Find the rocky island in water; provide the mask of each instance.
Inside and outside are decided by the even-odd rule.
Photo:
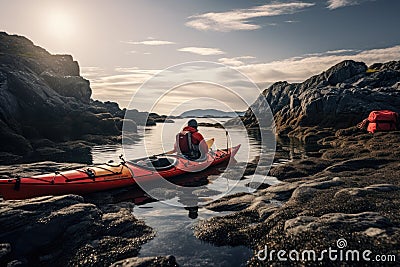
[[[331,248],[338,249],[339,241],[346,242],[342,249],[364,251],[369,249],[371,259],[377,255],[393,255],[399,263],[400,217],[400,131],[394,131],[371,134],[356,127],[372,110],[388,109],[400,113],[400,60],[368,66],[362,62],[344,61],[301,83],[277,82],[264,91],[259,97],[267,100],[274,115],[277,134],[282,139],[297,139],[308,147],[301,159],[273,166],[269,174],[279,179],[281,183],[261,187],[254,193],[241,193],[225,197],[205,207],[222,214],[197,223],[193,233],[198,239],[220,246],[246,246],[254,252],[248,262],[248,266],[281,265],[277,258],[263,258],[266,252],[283,250],[288,252],[293,249],[322,251]],[[0,33],[0,164],[0,176],[4,177],[73,168],[91,163],[87,157],[89,147],[97,144],[120,143],[122,124],[130,125],[133,130],[140,125],[162,122],[166,118],[153,113],[146,122],[147,113],[122,109],[115,103],[92,100],[89,81],[80,76],[79,64],[67,55],[52,55],[23,37]],[[25,200],[0,200],[0,266],[48,266],[61,265],[84,266],[179,266],[173,255],[146,258],[139,256],[141,246],[156,235],[155,231],[132,213],[132,203],[108,203],[106,194],[89,197],[75,195],[47,196]],[[227,122],[224,126],[233,126],[241,120],[249,129],[259,127],[252,111],[259,107],[257,102],[241,117]],[[321,261],[301,262],[310,265],[340,265],[326,258]],[[123,119],[126,112],[142,114],[137,121]],[[238,164],[247,165],[246,175],[254,173],[256,162]],[[74,163],[61,162],[75,155],[82,158]]]

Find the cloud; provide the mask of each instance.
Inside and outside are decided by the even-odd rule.
[[[250,56],[239,56],[241,57],[226,58],[222,58],[218,59],[219,62],[223,64],[236,67],[241,66],[245,64],[243,60],[249,59],[253,59],[256,57]]]
[[[241,63],[246,62],[246,59],[251,61],[253,57],[247,56],[232,58],[220,58],[220,62],[225,61],[225,63],[230,60],[234,69],[238,70],[251,79],[262,88],[265,88],[273,83],[278,81],[301,82],[313,75],[319,74],[334,65],[344,60],[349,60],[362,61],[369,65],[378,62],[385,62],[393,60],[398,60],[400,57],[400,45],[391,47],[359,51],[347,49],[343,49],[305,55],[264,63]],[[142,69],[135,67],[126,68],[122,67],[115,68],[112,73],[106,73],[104,69],[93,67],[82,67],[82,76],[90,80],[93,91],[93,98],[105,101],[109,100],[118,102],[121,107],[126,107],[134,94],[141,85],[160,71],[156,69]],[[161,81],[171,82],[178,81],[185,82],[195,78],[188,75],[194,72],[197,80],[205,81],[211,76],[222,82],[230,88],[236,88],[240,93],[248,102],[252,103],[251,99],[257,95],[257,92],[249,90],[247,84],[243,82],[241,76],[231,72],[226,72],[227,68],[218,66],[211,71],[209,69],[205,70],[201,68],[197,71],[193,68],[182,69],[182,73],[164,73],[165,77],[161,75]],[[184,99],[188,99],[192,95],[197,95],[192,92],[199,92],[209,96],[224,99],[225,90],[216,90],[214,86],[208,86],[204,92],[200,92],[194,85],[190,91],[182,90],[171,95],[167,100],[175,105]],[[145,97],[142,104],[136,107],[141,110],[147,109],[145,103],[147,99],[152,99],[158,97],[164,88],[162,83],[155,83],[150,89],[145,91]],[[234,97],[230,97],[226,101],[235,106],[239,103]],[[168,110],[167,105],[164,110],[160,108],[160,112]],[[235,65],[235,60],[242,62]]]
[[[149,110],[153,103],[158,103],[157,99],[162,99],[159,107],[156,107],[158,112],[165,114],[186,101],[200,97],[212,97],[230,105],[235,108],[246,109],[245,103],[236,95],[238,94],[245,98],[249,104],[253,103],[260,92],[249,82],[243,84],[242,80],[243,76],[238,72],[233,72],[235,75],[228,76],[224,73],[229,69],[219,64],[209,63],[194,63],[188,67],[184,65],[174,70],[168,69],[163,72],[159,72],[158,70],[142,69],[135,67],[119,67],[113,70],[113,73],[103,74],[101,76],[90,79],[93,92],[93,98],[105,101],[117,101],[121,107],[127,107],[135,94],[135,99],[131,107],[141,110]],[[210,102],[203,100],[195,104],[200,108],[210,107]],[[220,81],[228,86],[228,91],[222,87],[217,85]],[[249,84],[254,87],[249,89]],[[142,87],[142,91],[137,89]]]
[[[330,50],[325,53],[330,54],[339,54],[353,52],[355,51],[351,49],[340,49],[338,50]]]
[[[217,48],[198,47],[186,47],[178,49],[178,51],[185,52],[193,53],[195,54],[208,56],[209,55],[218,55],[225,54],[225,52]]]
[[[104,69],[103,69],[99,67],[90,66],[86,67],[81,67],[81,76],[85,78],[91,80],[89,81],[95,80],[99,77],[103,75],[104,75],[105,72]]]
[[[117,67],[112,74],[102,71],[97,73],[93,72],[88,76],[83,75],[83,77],[88,78],[91,83],[91,87],[93,90],[93,99],[98,99],[104,101],[115,101],[119,103],[121,107],[126,107],[131,99],[133,95],[140,86],[147,80],[160,71],[155,69],[140,69],[136,67],[128,68]]]
[[[314,75],[318,74],[336,64],[344,60],[349,60],[362,61],[369,65],[378,62],[384,62],[400,59],[400,45],[398,45],[393,47],[360,51],[344,49],[333,51],[328,51],[324,53],[319,53],[311,54],[300,57],[295,57],[273,62],[243,65],[235,68],[247,75],[257,83],[267,86],[275,82],[284,80],[290,82],[300,82]]]
[[[322,56],[331,54],[340,55],[349,55],[354,54],[361,51],[358,51],[350,49],[340,49],[336,50],[330,50],[320,53],[312,53],[306,54],[302,56],[298,57],[294,57],[291,59],[299,58],[297,59],[301,59],[305,57],[318,56]]]
[[[249,20],[256,18],[275,16],[280,15],[297,13],[304,9],[315,5],[314,3],[296,2],[286,3],[275,2],[245,9],[239,9],[223,12],[212,12],[190,16],[188,21],[185,25],[196,29],[205,31],[209,30],[225,32],[236,30],[255,30],[261,28],[261,26],[253,23]]]
[[[343,7],[350,6],[358,5],[364,2],[371,1],[375,1],[373,0],[328,0],[327,3],[328,4],[327,8],[331,10]]]
[[[168,45],[175,44],[175,42],[160,40],[155,40],[151,39],[153,40],[137,41],[122,41],[123,43],[137,45],[147,45],[151,46]]]

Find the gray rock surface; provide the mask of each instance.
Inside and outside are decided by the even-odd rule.
[[[335,228],[340,228],[342,227],[351,228],[352,231],[357,232],[364,231],[372,227],[377,228],[385,228],[390,225],[389,220],[375,212],[365,212],[356,214],[333,213],[325,214],[321,217],[301,216],[291,219],[290,219],[285,222],[284,230],[292,234],[298,234],[302,232],[311,232],[316,230],[323,231],[334,231]]]
[[[400,140],[399,132],[389,132],[370,135],[346,129],[346,131],[337,131],[335,138],[327,137],[317,142],[324,143],[316,158],[298,159],[284,164],[294,168],[286,176],[282,170],[278,172],[284,177],[285,181],[257,191],[253,194],[242,194],[223,198],[205,207],[217,211],[233,211],[233,213],[200,221],[195,227],[195,236],[200,239],[218,245],[244,245],[256,251],[249,262],[249,266],[261,266],[256,253],[267,246],[269,250],[313,249],[317,251],[321,251],[330,247],[336,248],[337,239],[343,238],[347,240],[347,248],[361,251],[368,249],[377,254],[393,254],[399,261],[400,218],[398,208],[400,203],[399,172],[399,165],[398,161]],[[272,261],[266,265],[280,266],[282,262]],[[317,264],[331,266],[332,262],[326,260]],[[321,158],[325,167],[321,167]]]
[[[119,261],[111,265],[113,267],[151,267],[160,266],[167,267],[174,267],[179,266],[176,262],[175,257],[170,255],[169,256],[159,257],[157,257],[131,258]]]
[[[46,146],[41,146],[37,140],[51,140],[48,142],[63,142],[72,140],[83,139],[85,135],[116,136],[121,133],[124,112],[120,110],[117,104],[96,102],[90,99],[92,92],[89,81],[80,76],[79,65],[70,55],[52,55],[44,49],[34,45],[31,41],[24,37],[0,32],[0,152],[23,156],[61,153],[63,151],[52,151]],[[98,114],[100,110],[113,114],[107,118]],[[135,130],[133,123],[131,121],[131,129]],[[46,147],[45,151],[37,148]],[[9,158],[3,154],[5,161]]]
[[[62,265],[85,266],[105,266],[126,258],[137,256],[141,245],[154,236],[153,230],[133,216],[131,203],[121,203],[117,205],[104,205],[99,208],[93,204],[86,203],[82,197],[74,195],[56,196],[47,196],[25,200],[0,202],[0,224],[2,228],[0,235],[1,250],[0,257],[0,266],[17,261],[28,266],[58,266]]]
[[[340,128],[346,128],[355,125],[363,119],[373,110],[389,109],[400,113],[400,92],[397,87],[400,80],[400,61],[374,64],[368,68],[365,63],[346,60],[334,66],[322,73],[312,77],[301,83],[290,84],[286,82],[278,82],[263,91],[260,99],[265,98],[268,102],[275,119],[278,134],[287,134],[302,127]],[[261,100],[257,100],[247,111],[242,119],[247,127],[257,127],[258,123],[252,112],[262,113]],[[233,125],[238,122],[234,120],[226,123],[226,125]]]

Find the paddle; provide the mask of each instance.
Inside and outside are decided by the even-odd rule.
[[[215,139],[213,138],[212,138],[208,140],[207,139],[206,143],[208,147],[208,149],[210,149],[214,143]],[[169,151],[162,154],[170,154],[174,153],[174,150]]]

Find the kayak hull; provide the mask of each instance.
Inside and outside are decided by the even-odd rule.
[[[160,179],[161,177],[170,178],[188,173],[201,171],[215,165],[226,162],[236,154],[241,145],[225,150],[217,150],[213,154],[209,153],[206,160],[201,162],[191,161],[178,156],[170,156],[176,158],[176,162],[174,166],[165,170],[157,170],[143,167],[133,161],[123,164],[115,166],[107,165],[102,165],[81,169],[53,173],[23,178],[0,179],[0,195],[5,199],[23,199],[47,195],[52,195],[75,194],[82,195],[95,192],[125,187],[136,184],[136,180],[149,181]]]

